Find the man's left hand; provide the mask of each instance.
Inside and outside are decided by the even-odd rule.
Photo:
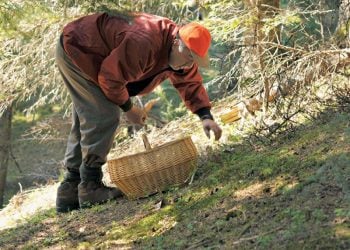
[[[215,140],[219,140],[222,134],[222,130],[218,124],[214,121],[210,119],[205,119],[201,121],[203,122],[202,123],[204,131],[207,137],[210,138],[210,131],[214,131],[213,132],[215,136]]]

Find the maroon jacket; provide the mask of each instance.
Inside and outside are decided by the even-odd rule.
[[[207,93],[202,83],[202,78],[199,73],[196,65],[186,72],[172,70],[168,64],[168,57],[174,39],[178,31],[178,26],[170,20],[162,17],[146,14],[138,14],[129,22],[120,17],[109,15],[104,12],[83,17],[68,24],[63,31],[63,44],[66,52],[76,66],[90,77],[92,81],[100,87],[108,99],[121,107],[130,101],[129,96],[146,94],[150,92],[164,80],[169,78],[188,108],[194,113],[198,113],[204,110],[209,110],[211,106]]]

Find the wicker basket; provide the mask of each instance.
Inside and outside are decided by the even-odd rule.
[[[110,160],[108,162],[108,170],[112,182],[117,185],[120,190],[130,199],[145,197],[157,192],[165,190],[170,187],[180,185],[186,183],[191,177],[197,167],[198,152],[190,137],[185,138],[170,142],[154,148],[151,147],[146,136],[142,135],[146,151],[132,155]]]

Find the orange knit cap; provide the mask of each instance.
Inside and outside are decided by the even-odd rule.
[[[199,66],[204,67],[209,67],[209,59],[208,52],[211,42],[211,36],[209,31],[203,26],[197,23],[192,22],[183,26],[179,30],[179,35],[181,39],[189,49],[193,52],[192,54],[195,60]]]

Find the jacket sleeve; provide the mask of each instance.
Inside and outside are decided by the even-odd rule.
[[[149,62],[151,62],[152,51],[148,45],[141,45],[134,39],[126,39],[114,49],[112,51],[108,57],[106,57],[102,63],[98,76],[99,85],[106,97],[114,103],[121,106],[129,101],[129,95],[126,86],[127,83],[135,80],[142,76],[145,70],[150,67]]]
[[[205,109],[210,110],[211,106],[209,98],[207,92],[202,83],[202,78],[198,71],[198,67],[195,65],[189,71],[181,73],[175,73],[170,76],[170,80],[179,93],[186,106],[191,112],[195,113],[201,109]]]

